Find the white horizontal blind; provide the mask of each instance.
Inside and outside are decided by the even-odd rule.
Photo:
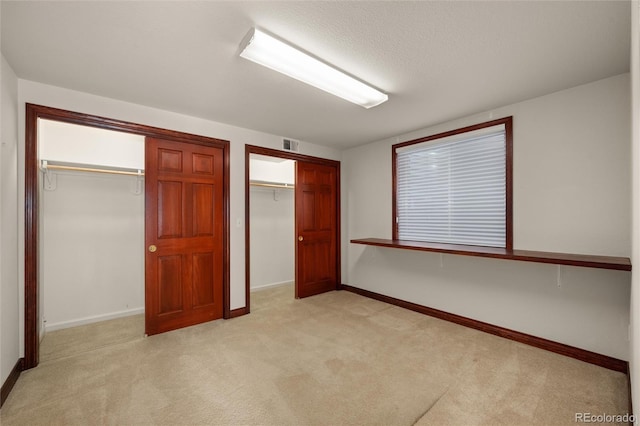
[[[505,126],[501,124],[475,131],[398,148],[396,152],[398,238],[403,240],[498,247],[506,247],[506,145]]]

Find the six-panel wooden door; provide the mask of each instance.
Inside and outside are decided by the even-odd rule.
[[[337,231],[338,223],[337,204],[338,176],[336,167],[301,161],[296,161],[295,199],[296,233],[296,269],[295,273],[296,287],[296,298],[302,298],[337,289]]]
[[[145,215],[145,239],[146,243],[145,276],[146,298],[145,302],[146,334],[151,335],[223,317],[224,220],[223,183],[223,152],[222,148],[151,138],[146,139],[146,153],[145,184],[146,192]]]

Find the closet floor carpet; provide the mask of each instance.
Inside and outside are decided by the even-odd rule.
[[[140,314],[65,329],[47,332],[40,345],[40,361],[44,362],[75,355],[105,347],[144,338],[145,330],[144,314]]]
[[[281,287],[252,293],[253,313],[230,320],[220,320],[146,338],[136,339],[42,362],[37,368],[23,372],[0,412],[1,425],[63,424],[226,425],[444,425],[482,425],[575,424],[576,413],[622,415],[629,409],[626,375],[343,291],[297,300]]]

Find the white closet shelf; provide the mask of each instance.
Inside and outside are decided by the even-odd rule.
[[[47,160],[41,160],[41,169],[44,173],[50,170],[79,171],[84,172],[103,173],[110,174],[127,175],[140,177],[144,177],[144,170],[140,169],[120,168],[110,168],[90,165],[67,163],[52,163]]]

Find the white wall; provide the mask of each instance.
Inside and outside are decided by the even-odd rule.
[[[294,191],[290,189],[272,189],[252,187],[250,194],[250,244],[251,256],[250,267],[251,289],[255,289],[294,281],[295,266],[294,245]]]
[[[640,406],[640,274],[636,269],[640,263],[640,2],[634,0],[631,4],[632,27],[631,32],[631,84],[632,102],[631,107],[632,127],[631,149],[632,177],[632,254],[631,259],[634,270],[632,274],[631,307],[631,333],[630,373],[632,392],[632,404],[637,413]]]
[[[369,237],[391,238],[392,213],[391,144],[510,115],[514,116],[514,248],[558,252],[629,256],[631,247],[630,228],[629,74],[625,74],[407,134],[345,151],[343,157],[343,208],[347,208],[347,238],[343,240],[345,282],[354,286],[625,360],[629,358],[628,330],[629,318],[630,273],[460,256],[361,246],[347,243],[349,239]]]
[[[18,283],[19,279],[18,256],[18,234],[17,230],[18,216],[18,116],[17,112],[18,100],[18,82],[15,73],[2,55],[0,75],[1,83],[0,125],[1,129],[0,152],[0,385],[4,383],[20,356]]]
[[[250,248],[251,252],[250,263],[250,271],[251,289],[263,288],[293,281],[295,272],[294,215],[294,189],[275,189],[253,186],[250,192]],[[294,161],[273,162],[250,158],[250,179],[269,182],[288,183],[294,183]]]
[[[145,150],[144,137],[139,135],[67,123],[58,121],[41,119],[38,123],[38,151],[39,159],[57,162],[82,164],[109,167],[144,170],[145,160]]]
[[[144,197],[142,193],[136,195],[137,177],[86,173],[56,172],[56,190],[42,192],[40,211],[44,221],[40,236],[42,242],[41,259],[42,278],[40,284],[44,291],[42,319],[45,323],[45,330],[49,331],[122,316],[144,312]]]
[[[245,144],[257,145],[275,149],[281,149],[282,137],[232,126],[216,122],[153,108],[24,80],[18,80],[19,108],[19,161],[19,215],[24,215],[24,128],[25,122],[24,111],[26,102],[43,105],[100,116],[228,140],[230,141],[230,213],[231,223],[230,251],[231,310],[245,305],[245,239],[243,226],[245,214],[244,197],[244,178]],[[300,142],[300,153],[308,155],[336,160],[342,158],[339,150],[304,142]],[[19,264],[24,265],[23,251],[24,247],[24,224],[19,222]],[[24,299],[24,277],[20,277],[20,304]],[[24,332],[21,325],[20,336]]]
[[[263,158],[270,158],[259,155],[252,154],[250,158],[250,179],[255,181],[272,182],[288,184],[293,184],[295,180],[295,174],[294,169],[295,165],[295,161],[289,160],[283,160],[275,157],[273,160],[266,160]]]

